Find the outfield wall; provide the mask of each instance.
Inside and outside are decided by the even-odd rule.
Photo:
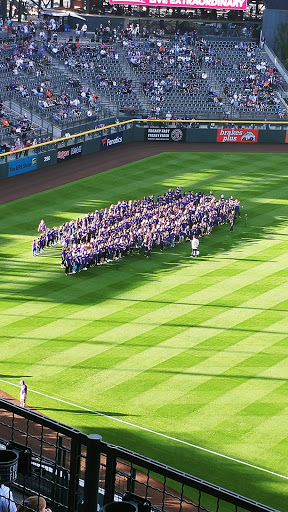
[[[65,137],[14,152],[0,154],[0,179],[14,176],[56,164],[61,165],[62,162],[101,151],[108,151],[111,147],[131,142],[146,142],[144,143],[167,141],[172,144],[207,143],[271,144],[283,144],[288,142],[288,122],[281,121],[272,123],[244,121],[226,121],[196,120],[178,121],[134,119],[81,133],[73,136]]]

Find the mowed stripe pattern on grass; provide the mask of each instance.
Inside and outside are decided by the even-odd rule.
[[[75,402],[75,389],[82,405],[121,416],[132,422],[284,474],[286,470],[285,447],[287,448],[286,424],[287,380],[287,242],[285,172],[281,167],[285,155],[279,155],[279,175],[273,175],[271,167],[275,165],[275,156],[253,155],[253,171],[247,172],[246,166],[252,155],[186,155],[173,157],[169,154],[118,170],[116,187],[113,183],[114,170],[71,185],[4,206],[6,245],[9,254],[5,262],[5,282],[0,286],[8,301],[1,301],[1,375],[24,375],[33,388]],[[63,273],[55,267],[55,248],[33,261],[27,246],[31,240],[29,234],[43,216],[43,199],[48,205],[47,219],[71,218],[123,198],[127,199],[160,192],[179,184],[184,188],[237,195],[246,207],[232,234],[227,227],[218,227],[201,245],[201,259],[189,261],[190,247],[188,242],[162,254],[155,252],[150,262],[134,254],[115,265],[93,269],[65,280]],[[50,411],[53,416],[80,426],[109,429],[108,420],[85,417],[82,425],[68,412]],[[206,464],[203,475],[199,454],[198,475],[209,480]],[[179,456],[169,454],[169,464],[180,466]],[[119,442],[119,433],[110,431],[111,442]],[[91,184],[96,188],[98,200],[91,198]],[[46,405],[45,400],[33,396],[36,405]],[[152,456],[157,450],[150,439]],[[222,483],[230,480],[227,475],[220,478]],[[182,469],[192,472],[184,461]],[[17,213],[18,205],[21,213],[21,225]],[[126,444],[135,442],[132,437]]]

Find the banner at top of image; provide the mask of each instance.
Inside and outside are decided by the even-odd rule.
[[[247,0],[125,0],[110,0],[110,4],[122,4],[139,5],[155,7],[179,7],[188,8],[225,9],[230,9],[245,10],[247,7]]]

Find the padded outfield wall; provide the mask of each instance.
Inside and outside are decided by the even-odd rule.
[[[288,122],[276,122],[272,123],[244,121],[211,121],[199,120],[195,121],[139,120],[130,120],[74,135],[13,152],[3,153],[0,157],[0,179],[14,176],[56,164],[61,165],[62,162],[101,151],[108,151],[111,147],[132,142],[141,142],[145,143],[167,141],[173,144],[205,143],[226,144],[232,143],[247,144],[284,144],[288,142]]]

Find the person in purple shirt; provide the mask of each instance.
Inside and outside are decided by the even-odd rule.
[[[54,239],[59,240],[58,235],[63,246],[62,257],[62,267],[65,267],[65,275],[81,271],[95,264],[101,264],[113,261],[132,253],[133,249],[142,249],[145,255],[149,257],[153,249],[159,245],[162,251],[169,246],[173,247],[177,243],[192,239],[193,235],[197,237],[209,234],[214,226],[225,223],[239,202],[231,196],[227,201],[223,195],[218,201],[212,192],[207,196],[202,192],[182,192],[179,186],[176,191],[170,189],[155,200],[154,196],[145,196],[140,200],[119,201],[109,207],[93,213],[89,213],[82,218],[65,223],[58,228],[46,229],[36,241],[36,253],[41,252],[48,245],[54,245]],[[53,233],[57,230],[57,239]]]
[[[33,240],[32,245],[32,256],[36,256],[37,254],[37,245],[36,240]]]

